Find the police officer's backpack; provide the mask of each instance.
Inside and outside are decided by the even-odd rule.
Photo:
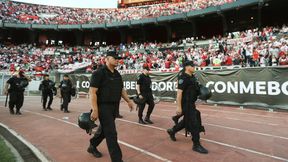
[[[209,100],[207,99],[211,98],[212,94],[211,90],[208,88],[200,84],[199,87],[200,85],[200,94],[198,98],[202,100]]]
[[[89,112],[85,113],[81,113],[78,118],[78,126],[83,129],[87,131],[85,132],[90,135],[91,135],[92,131],[93,128],[98,126],[93,122],[95,121],[92,121],[90,117],[91,113]]]

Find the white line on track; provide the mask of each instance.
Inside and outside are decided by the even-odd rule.
[[[270,137],[282,139],[284,140],[288,140],[288,138],[286,137],[278,136],[269,134],[263,133],[252,131],[246,130],[235,128],[223,126],[214,124],[205,123],[203,124],[208,125],[221,128],[229,129],[231,130],[244,132],[254,134],[265,136]]]
[[[152,153],[148,151],[137,147],[120,140],[118,140],[119,143],[130,148],[140,152],[154,158],[159,160],[162,161],[167,162],[171,162],[171,161],[167,159]],[[64,120],[60,119],[47,115],[35,112],[34,112],[27,110],[22,110],[36,115],[37,115],[49,118],[55,120],[66,123],[67,124],[74,125],[72,126],[79,127],[77,124]]]
[[[280,136],[269,134],[258,132],[246,130],[237,128],[229,127],[215,124],[205,123],[203,121],[203,124],[216,127],[221,128],[232,130],[237,131],[248,133],[260,135],[270,137],[277,138],[285,140],[288,140],[288,138],[286,137]],[[171,119],[171,117],[157,115],[151,114],[153,116],[160,118]],[[127,112],[129,111],[122,110],[121,111]]]
[[[244,151],[251,153],[260,155],[271,158],[283,161],[288,162],[288,159],[281,157],[268,154],[261,152],[256,151],[254,150],[241,147],[237,146],[224,143],[208,139],[204,138],[201,138],[202,140],[212,143],[228,147]],[[131,121],[123,119],[116,119],[120,121],[129,123],[142,126],[145,127],[156,129],[161,131],[165,131],[166,133],[166,129],[162,128],[149,125],[143,125],[136,122]],[[186,135],[182,133],[177,133],[182,135],[184,136]]]
[[[268,118],[282,119],[286,120],[286,118],[284,117],[279,117],[271,116],[261,115],[248,113],[242,112],[233,112],[225,110],[223,110],[219,109],[220,106],[217,107],[217,108],[213,107],[215,106],[205,105],[203,105],[199,104],[201,105],[197,105],[201,107],[204,106],[206,106],[211,107],[209,109],[205,108],[201,108],[201,112],[202,110],[204,111],[225,112],[223,113],[239,114],[243,115],[254,116]],[[176,109],[176,105],[166,104],[165,103],[165,107],[169,107],[174,108]],[[174,110],[166,109],[162,108],[159,108],[159,110],[164,111],[176,111]],[[273,112],[274,115],[275,114],[279,112]],[[218,110],[214,110],[216,109],[217,109]],[[272,112],[268,112],[271,113],[272,113]]]
[[[214,115],[207,114],[203,113],[201,113],[201,115],[209,117],[216,118],[226,119],[239,121],[252,123],[264,125],[274,126],[278,126],[279,124],[272,123],[260,122],[261,121],[246,120],[236,118],[228,117],[221,117]]]

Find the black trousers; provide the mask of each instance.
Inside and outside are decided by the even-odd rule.
[[[43,108],[46,108],[50,107],[53,101],[53,92],[52,91],[50,92],[42,92],[42,96]],[[49,101],[47,107],[46,106],[47,100],[49,96]]]
[[[22,92],[10,92],[9,95],[9,109],[12,110],[13,110],[16,105],[16,110],[18,113],[23,105],[24,99],[24,93]]]
[[[116,116],[119,115],[120,115],[120,109],[119,111],[120,107],[120,103],[119,103],[116,110]]]
[[[143,113],[146,103],[148,104],[148,108],[146,116],[146,118],[150,118],[150,116],[152,113],[155,105],[152,93],[150,94],[144,94],[143,96],[146,102],[143,104],[137,106],[139,106],[138,115],[139,119],[142,119],[143,115]]]
[[[61,93],[61,94],[63,101],[63,102],[61,106],[65,111],[68,111],[68,105],[71,100],[71,94],[69,93]]]
[[[192,124],[187,122],[195,122],[195,121],[199,122],[198,126],[194,128],[193,127],[193,131],[191,130],[186,130],[189,131],[191,133],[192,137],[193,144],[196,145],[200,144],[200,126],[202,126],[201,114],[200,111],[195,108],[193,108],[189,111],[193,111],[194,114],[195,112],[195,116],[193,116],[197,119],[192,119],[188,117],[188,121],[186,115],[188,115],[189,114],[185,114],[185,109],[184,112],[184,119],[183,119],[177,124],[172,128],[173,132],[176,133],[179,131],[183,130],[181,129],[187,128],[187,125],[190,124]],[[194,125],[197,123],[192,123]],[[185,123],[186,120],[187,123]],[[177,116],[180,117],[182,116]],[[183,120],[186,119],[185,121]],[[190,119],[192,120],[189,120]]]
[[[98,129],[94,135],[90,140],[91,145],[96,147],[102,142],[105,137],[110,156],[112,162],[122,162],[122,152],[119,145],[117,141],[117,133],[115,123],[115,119],[117,114],[117,110],[120,104],[116,103],[107,103],[103,104],[99,104],[99,115],[100,125]]]

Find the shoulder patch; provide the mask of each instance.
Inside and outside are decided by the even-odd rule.
[[[181,84],[185,81],[183,79],[179,79],[178,83]]]

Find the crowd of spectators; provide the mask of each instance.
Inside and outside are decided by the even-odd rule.
[[[185,2],[156,4],[154,5],[114,9],[94,9],[90,8],[86,9],[82,8],[69,8],[52,6],[48,6],[32,4],[22,3],[5,0],[0,3],[0,19],[4,22],[14,23],[35,24],[98,24],[116,22],[131,20],[138,20],[148,18],[152,18],[161,16],[165,16],[189,12],[190,11],[202,9],[212,6],[216,6],[234,2],[235,0],[189,0]]]
[[[182,66],[185,60],[193,60],[199,67],[212,66],[230,66],[237,65],[245,67],[252,67],[277,66],[288,65],[288,27],[284,25],[282,28],[268,27],[261,29],[251,29],[246,31],[229,33],[227,37],[215,37],[210,40],[206,40],[207,44],[199,45],[195,38],[188,38],[175,42],[163,44],[161,43],[140,43],[122,44],[116,47],[105,45],[107,46],[68,47],[64,45],[60,46],[48,46],[44,45],[36,47],[36,45],[28,44],[16,45],[18,46],[0,44],[0,66],[1,70],[12,71],[18,68],[24,69],[31,72],[39,71],[48,73],[52,70],[72,71],[80,67],[85,67],[87,71],[92,71],[105,63],[104,51],[117,50],[123,58],[119,62],[119,70],[130,70],[135,69],[140,70],[144,67],[149,66],[152,70],[171,69],[179,70]]]

